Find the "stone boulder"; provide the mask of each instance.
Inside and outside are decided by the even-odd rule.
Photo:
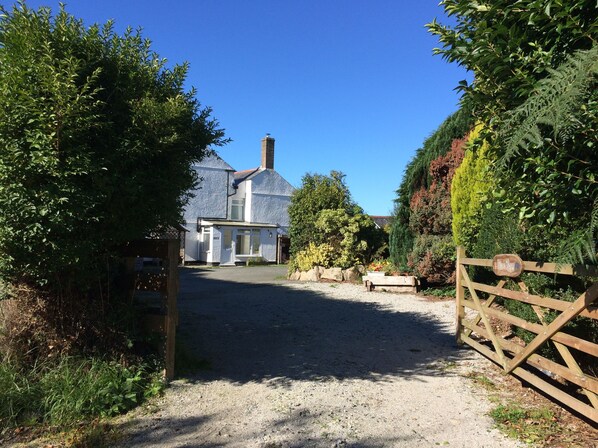
[[[299,281],[300,279],[301,273],[299,270],[295,270],[295,271],[289,274],[288,278],[292,281]]]
[[[308,271],[301,272],[299,280],[302,281],[307,281],[318,282],[320,278],[319,267],[314,267],[316,268],[313,268]]]
[[[342,271],[343,279],[344,281],[351,282],[358,282],[360,281],[360,277],[362,273],[357,266],[355,266],[349,268]]]
[[[322,279],[333,280],[333,281],[342,282],[343,280],[343,273],[341,268],[336,268],[332,267],[334,268],[323,269],[321,276]]]

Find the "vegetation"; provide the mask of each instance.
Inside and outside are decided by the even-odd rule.
[[[307,174],[303,177],[301,187],[294,192],[289,207],[291,250],[290,270],[308,270],[315,266],[334,267],[348,267],[359,263],[366,264],[386,251],[386,233],[376,227],[373,221],[352,199],[344,180],[344,174],[332,170],[329,176],[317,174]]]
[[[140,358],[134,349],[143,344],[135,331],[137,323],[119,279],[118,251],[122,244],[179,222],[182,208],[197,180],[191,165],[210,151],[208,147],[226,142],[209,108],[202,108],[193,90],[184,91],[187,64],[171,66],[151,50],[151,42],[129,29],[120,37],[111,24],[87,26],[66,12],[63,5],[54,17],[49,8],[30,9],[22,1],[9,10],[0,6],[0,255],[0,365],[0,427],[34,421],[66,425],[80,419],[123,412],[160,389],[153,372],[159,368]]]
[[[456,170],[451,187],[452,233],[454,243],[465,247],[466,251],[470,253],[477,239],[481,224],[481,219],[485,205],[491,201],[491,191],[494,182],[491,167],[491,162],[488,156],[488,143],[476,144],[480,134],[480,125],[469,134],[468,141],[470,147],[478,147],[475,151],[471,149],[467,150],[461,164]]]
[[[424,232],[436,234],[450,232],[450,211],[447,206],[442,210],[438,209],[443,200],[447,201],[450,188],[446,190],[449,173],[451,178],[458,163],[453,163],[450,169],[451,161],[455,161],[454,156],[458,156],[459,149],[452,146],[455,140],[460,141],[470,130],[473,124],[473,120],[470,110],[465,104],[460,110],[448,117],[430,137],[424,141],[423,147],[417,150],[414,157],[407,166],[395,200],[395,207],[390,235],[389,247],[391,259],[402,271],[409,270],[408,263],[413,247],[416,236]],[[425,209],[429,223],[422,222],[419,217],[412,218],[412,205],[419,206],[422,195],[427,202],[432,201]],[[445,166],[441,169],[430,170],[433,161],[442,157],[451,151],[455,153],[441,164]],[[434,225],[438,226],[441,222],[446,232],[432,229]],[[417,228],[413,229],[414,222],[418,224]],[[413,263],[415,257],[410,257]],[[436,184],[430,192],[435,181]]]
[[[0,364],[0,385],[3,392],[0,397],[0,427],[14,426],[39,422],[66,427],[70,427],[82,419],[100,416],[112,416],[127,411],[149,397],[159,394],[163,387],[160,376],[149,364],[126,367],[119,363],[97,359],[88,359],[64,357],[57,362],[48,362],[39,364],[33,369],[28,369],[6,362]]]
[[[573,252],[579,261],[595,259],[596,212],[592,213],[598,195],[596,143],[597,104],[596,97],[596,59],[594,47],[598,33],[598,8],[595,2],[588,0],[564,2],[541,2],[526,0],[515,3],[505,0],[482,4],[461,0],[444,0],[443,4],[448,14],[454,17],[456,25],[451,28],[432,22],[428,28],[438,36],[444,48],[435,50],[449,61],[458,63],[474,72],[474,82],[470,85],[463,81],[460,87],[477,120],[484,126],[483,141],[487,143],[490,158],[501,162],[492,164],[494,170],[502,168],[496,177],[496,203],[500,204],[507,222],[516,217],[520,229],[530,236],[523,249],[534,259],[555,259],[564,251],[570,260]],[[478,151],[481,147],[473,145],[472,151]]]

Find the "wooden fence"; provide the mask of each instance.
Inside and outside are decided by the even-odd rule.
[[[175,353],[175,341],[176,327],[178,323],[178,312],[177,308],[179,251],[180,244],[178,239],[150,239],[133,241],[125,246],[122,251],[122,256],[125,257],[132,299],[144,306],[144,313],[141,317],[144,329],[149,333],[159,333],[162,337],[159,350],[165,359],[165,366],[164,375],[165,379],[170,380],[174,377]]]
[[[466,343],[502,367],[504,371],[520,378],[593,421],[598,423],[598,344],[567,333],[566,325],[579,316],[598,321],[598,281],[594,283],[573,302],[530,294],[520,275],[524,271],[565,275],[598,277],[598,270],[579,266],[523,261],[515,255],[498,255],[492,259],[467,258],[463,248],[459,247],[457,251],[457,326],[456,330],[458,342]],[[537,322],[531,322],[510,314],[502,307],[497,306],[498,297],[503,301],[513,300],[529,305],[537,317]],[[532,342],[515,341],[508,335],[501,335],[494,322],[503,322],[535,334]],[[468,273],[467,266],[491,267],[499,283],[494,286],[473,281]],[[540,355],[537,350],[546,344],[553,344],[561,358],[558,362]],[[582,356],[586,357],[583,363],[578,362]],[[511,290],[504,286],[517,285]]]

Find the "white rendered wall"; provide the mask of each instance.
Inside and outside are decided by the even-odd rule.
[[[277,224],[283,227],[288,227],[289,223],[288,210],[290,199],[294,189],[287,181],[274,170],[264,170],[252,178],[251,213],[251,222]]]
[[[194,167],[198,176],[204,180],[200,181],[197,189],[193,191],[195,197],[191,198],[184,211],[184,219],[188,227],[192,224],[196,224],[198,217],[204,218],[210,218],[227,219],[227,201],[228,185],[232,180],[232,168],[218,157],[214,155],[207,158]]]
[[[269,262],[276,262],[276,250],[277,234],[276,229],[262,229],[260,242],[261,242],[261,256]],[[272,237],[269,236],[271,233]]]

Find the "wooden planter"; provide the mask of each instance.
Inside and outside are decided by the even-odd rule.
[[[415,293],[417,292],[418,281],[416,277],[412,276],[394,276],[372,275],[368,271],[368,274],[362,278],[365,287],[367,291],[371,291],[375,288],[378,288],[394,292]]]

